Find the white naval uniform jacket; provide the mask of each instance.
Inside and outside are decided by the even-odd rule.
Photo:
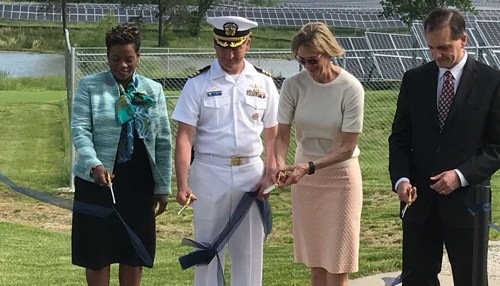
[[[193,205],[194,213],[195,241],[212,243],[215,238],[221,232],[245,191],[250,191],[263,175],[264,165],[260,157],[263,151],[261,136],[263,129],[277,126],[277,114],[279,95],[271,77],[260,72],[247,61],[240,75],[227,75],[216,60],[207,68],[201,70],[200,74],[188,80],[183,90],[173,113],[173,119],[195,127],[194,147],[195,151],[195,160],[190,169],[190,186],[198,199]],[[264,227],[257,207],[254,203],[245,218],[234,233],[226,246],[219,253],[219,257],[225,257],[225,250],[228,246],[232,264],[231,285],[252,286],[262,286]],[[197,266],[194,279],[194,286],[206,286],[217,285],[217,267],[218,261],[215,259],[206,266]],[[248,164],[234,167],[226,164],[207,163],[200,159],[203,155],[227,158],[234,156],[251,157],[259,159]]]
[[[245,157],[260,156],[263,151],[263,145],[261,139],[261,134],[264,128],[269,128],[277,125],[277,114],[279,98],[279,93],[271,77],[259,71],[245,59],[245,65],[243,70],[235,80],[223,70],[216,59],[212,63],[209,69],[188,80],[183,90],[173,113],[173,119],[196,127],[194,144],[195,154],[205,154],[223,157],[240,156]]]

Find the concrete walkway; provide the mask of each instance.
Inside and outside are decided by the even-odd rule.
[[[393,279],[400,275],[400,272],[389,273],[379,274],[367,277],[357,279],[349,281],[349,286],[390,286]],[[453,280],[451,275],[442,274],[438,276],[442,286],[453,286]],[[500,280],[496,280],[489,278],[489,286],[500,286]]]
[[[488,247],[488,281],[489,286],[500,286],[500,241],[494,241],[490,240]],[[349,282],[349,286],[390,286],[393,280],[401,274],[400,272],[393,272],[391,273],[384,273],[352,280]],[[442,266],[442,270],[439,277],[442,286],[453,286],[453,280],[451,272],[451,268],[446,253],[443,257]]]

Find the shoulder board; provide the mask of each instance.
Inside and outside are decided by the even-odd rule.
[[[209,70],[211,66],[212,65],[208,65],[204,67],[205,68],[200,69],[192,74],[187,77],[189,78],[193,78]]]
[[[272,77],[272,74],[269,72],[259,67],[254,65],[254,67],[258,72],[270,77]]]

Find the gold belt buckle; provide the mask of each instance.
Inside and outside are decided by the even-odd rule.
[[[231,165],[233,166],[237,166],[242,165],[242,158],[237,156],[232,156],[231,159]]]

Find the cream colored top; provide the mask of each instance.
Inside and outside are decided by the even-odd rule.
[[[316,82],[306,70],[287,78],[284,82],[281,91],[278,113],[278,122],[284,124],[290,124],[295,120],[295,134],[297,146],[295,158],[296,162],[306,162],[327,155],[340,145],[341,132],[362,133],[364,98],[364,88],[355,77],[342,68],[340,74],[332,81],[325,84]],[[352,157],[359,156],[360,151],[357,146]]]

